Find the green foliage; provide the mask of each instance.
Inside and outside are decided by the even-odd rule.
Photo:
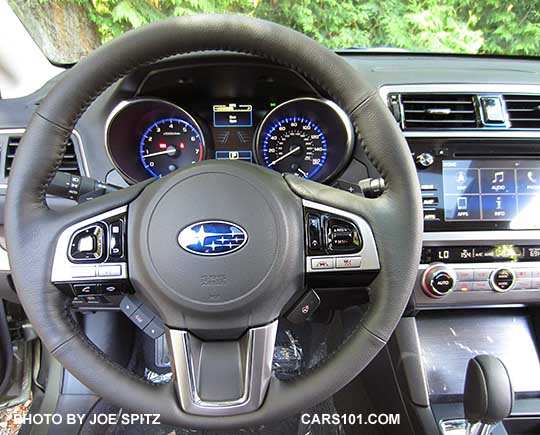
[[[540,55],[540,0],[310,0],[70,0],[59,1],[76,1],[85,6],[91,20],[95,23],[104,42],[129,30],[163,18],[199,13],[240,13],[275,21],[304,33],[332,48],[359,47],[395,47],[418,51],[497,54]]]

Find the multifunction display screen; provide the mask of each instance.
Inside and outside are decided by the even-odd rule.
[[[442,166],[444,205],[444,220],[448,222],[455,221],[504,221],[515,222],[516,227],[528,228],[535,228],[540,220],[540,162],[533,160],[443,160]]]

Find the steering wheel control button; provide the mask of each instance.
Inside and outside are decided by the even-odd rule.
[[[131,317],[142,304],[143,303],[136,298],[132,296],[124,296],[120,304],[120,308],[123,313],[129,318]]]
[[[118,221],[111,222],[109,226],[109,256],[113,258],[120,258],[124,256],[124,231],[123,229],[124,225],[122,220],[116,220]]]
[[[316,292],[312,290],[310,290],[300,299],[290,311],[286,318],[291,322],[297,324],[303,323],[310,318],[320,305],[320,299]]]
[[[103,283],[98,286],[100,293],[106,295],[114,295],[121,294],[125,287],[121,284],[119,284]]]
[[[71,273],[71,277],[76,279],[77,278],[91,278],[96,276],[96,267],[94,266],[79,266],[77,267],[71,267],[70,271]]]
[[[98,273],[98,276],[103,277],[118,277],[122,275],[122,267],[119,265],[99,265],[97,269]]]
[[[96,284],[76,284],[78,285],[73,285],[73,289],[74,293],[78,296],[93,295],[97,295],[101,292]]]
[[[93,224],[76,232],[71,239],[69,251],[69,257],[71,261],[75,263],[80,262],[87,262],[91,261],[95,262],[103,260],[106,254],[105,247],[105,228],[103,224]]]
[[[308,248],[311,250],[318,251],[322,249],[322,240],[321,221],[319,216],[312,213],[310,213],[307,218],[308,234]]]
[[[336,257],[335,262],[335,266],[337,269],[341,269],[360,268],[361,266],[361,257]]]
[[[163,324],[159,321],[155,319],[153,319],[143,330],[147,335],[154,339],[158,338],[164,334],[164,328]]]
[[[311,261],[311,268],[315,270],[326,269],[334,269],[335,267],[335,259],[333,258],[312,258]]]
[[[147,308],[143,304],[129,317],[139,328],[143,329],[153,320],[154,316],[152,312]]]
[[[359,252],[362,247],[362,241],[358,230],[354,224],[341,218],[332,217],[327,219],[326,224],[326,245],[329,253],[350,253]]]
[[[443,264],[435,263],[426,269],[422,277],[422,288],[427,295],[434,298],[440,298],[445,296],[449,293],[453,291],[457,283],[457,277],[455,271],[450,267]],[[468,291],[472,290],[472,286],[470,282],[467,287],[459,287],[459,291]]]
[[[513,271],[507,268],[495,270],[491,275],[489,281],[493,290],[503,293],[511,290],[514,285],[516,280],[515,275]]]

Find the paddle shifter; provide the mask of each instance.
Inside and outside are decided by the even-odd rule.
[[[470,360],[468,364],[465,381],[464,398],[464,409],[467,422],[467,435],[489,435],[497,424],[511,414],[514,398],[514,394],[508,372],[502,361],[490,355],[480,355]]]

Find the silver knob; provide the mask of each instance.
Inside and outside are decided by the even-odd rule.
[[[434,162],[434,158],[432,154],[428,153],[422,153],[417,156],[416,157],[416,162],[419,167],[426,168],[430,167]]]
[[[454,290],[457,282],[457,277],[455,272],[452,267],[449,266],[442,263],[434,263],[425,270],[422,276],[421,284],[424,291],[427,295],[433,298],[440,298],[445,296]]]

